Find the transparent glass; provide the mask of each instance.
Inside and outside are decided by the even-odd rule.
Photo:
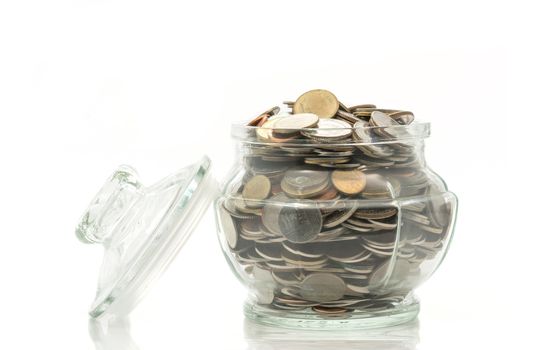
[[[430,126],[424,122],[383,128],[373,127],[337,129],[338,135],[354,134],[363,136],[340,140],[297,137],[285,138],[259,137],[264,134],[273,135],[274,130],[240,125],[232,126],[232,136],[236,143],[237,160],[222,187],[222,193],[215,203],[219,237],[223,252],[233,272],[250,292],[244,308],[246,316],[263,323],[289,327],[316,328],[367,328],[404,323],[415,318],[420,307],[412,291],[430,277],[442,261],[448,249],[453,232],[458,200],[438,175],[428,167],[424,157],[424,139],[429,136]],[[311,135],[316,129],[292,130],[292,134]],[[266,177],[253,180],[258,175]]]

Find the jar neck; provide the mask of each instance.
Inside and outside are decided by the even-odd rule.
[[[316,143],[260,143],[240,141],[236,142],[236,154],[239,161],[260,160],[266,163],[279,165],[285,163],[291,166],[297,163],[318,165],[323,162],[327,168],[327,163],[348,164],[358,164],[365,165],[368,170],[383,168],[400,168],[404,167],[419,168],[426,168],[426,162],[424,154],[424,138],[405,141],[382,143],[372,143],[368,144],[358,143],[347,144],[338,142]]]

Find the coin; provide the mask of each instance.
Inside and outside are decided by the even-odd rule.
[[[391,217],[397,214],[398,210],[395,208],[363,208],[357,210],[353,215],[354,217],[366,219],[383,219]]]
[[[269,119],[257,129],[256,133],[259,140],[264,141],[271,142],[273,139],[273,129],[276,123],[281,120],[289,117],[285,115],[278,115],[271,118]]]
[[[222,230],[228,244],[233,250],[237,245],[238,237],[237,229],[235,223],[228,212],[221,204],[218,208]]]
[[[268,118],[279,113],[280,108],[277,105],[261,114],[252,120],[246,125],[251,126],[261,126],[266,122]]]
[[[249,180],[245,185],[243,189],[242,195],[245,200],[246,205],[251,208],[257,207],[263,207],[263,200],[267,198],[270,194],[271,190],[271,182],[266,176],[262,175],[256,175]]]
[[[278,219],[279,221],[278,225],[281,233],[285,237],[290,241],[296,243],[302,243],[312,241],[320,233],[322,226],[322,216],[320,211],[316,208],[302,208],[291,206],[286,206],[281,209]]]
[[[330,118],[335,115],[339,108],[339,103],[334,94],[326,90],[318,89],[306,92],[299,97],[294,104],[293,109],[294,113],[313,113],[317,115],[321,118]]]
[[[373,273],[370,278],[369,283],[370,289],[375,290],[381,288],[386,284],[390,283],[391,284],[396,283],[404,278],[409,272],[410,266],[408,262],[404,260],[398,259],[395,264],[391,266],[391,262],[392,261],[388,260],[377,268]]]
[[[314,130],[302,131],[302,134],[306,136],[311,138],[322,139],[329,139],[336,140],[345,138],[350,136],[352,131],[350,124],[344,121],[336,119],[319,119],[317,126],[318,128]]]
[[[274,133],[281,134],[291,134],[296,133],[300,131],[299,129],[316,127],[319,121],[319,117],[315,114],[311,113],[301,113],[291,117],[287,118],[283,118],[277,121],[274,125]]]
[[[285,193],[291,196],[302,198],[308,197],[319,194],[322,191],[328,187],[329,176],[326,171],[318,171],[306,169],[294,168],[286,172],[282,181],[281,182],[281,187]]]
[[[300,294],[304,299],[312,301],[323,302],[337,300],[343,297],[346,287],[344,281],[339,277],[333,274],[325,273],[313,273],[306,277],[302,282],[300,289]]]
[[[393,190],[392,186],[388,180],[383,176],[379,174],[370,174],[366,175],[366,185],[362,193],[363,196],[369,198],[392,198]]]
[[[284,193],[280,193],[270,198],[266,204],[263,208],[262,213],[262,223],[270,232],[281,235],[281,231],[279,227],[279,215],[281,210],[287,199],[287,197]]]
[[[362,171],[358,170],[334,170],[331,175],[331,179],[332,183],[337,190],[343,194],[350,196],[355,195],[361,193],[364,189],[366,185],[366,175]]]

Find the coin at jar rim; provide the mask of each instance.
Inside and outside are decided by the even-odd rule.
[[[351,125],[344,121],[336,119],[320,119],[317,125],[317,129],[309,131],[302,131],[302,134],[307,137],[321,139],[327,139],[336,140],[345,138],[350,136],[352,132]]]
[[[399,123],[405,125],[411,124],[414,120],[414,118],[415,118],[413,113],[409,111],[397,111],[399,112],[394,112],[389,114],[390,117]]]
[[[405,128],[401,127],[402,125],[394,119],[387,114],[380,111],[374,111],[371,115],[370,121],[370,125],[377,127],[379,128],[373,131],[382,135],[400,139],[409,136]]]
[[[276,123],[281,120],[285,118],[289,118],[291,116],[283,115],[275,115],[274,117],[270,118],[262,125],[256,130],[257,138],[262,141],[270,142],[274,139],[273,134],[273,130]]]
[[[289,134],[298,133],[300,129],[316,127],[319,121],[319,117],[315,114],[311,113],[299,113],[301,114],[296,114],[287,118],[283,118],[275,123],[273,132],[277,134]]]
[[[305,299],[310,301],[323,302],[337,300],[343,297],[346,289],[344,281],[339,277],[333,274],[325,273],[314,273],[307,276],[302,282],[300,288],[300,295]]]
[[[237,229],[236,225],[228,211],[221,205],[218,209],[219,213],[219,217],[222,229],[227,242],[231,249],[235,249],[238,240],[238,236]]]
[[[361,193],[364,189],[366,185],[366,175],[362,171],[358,170],[335,170],[332,172],[331,179],[332,183],[337,190],[345,195],[349,196],[354,195]]]
[[[301,95],[296,101],[293,107],[293,111],[295,114],[300,113],[305,113],[307,112],[317,114],[321,118],[331,118],[336,114],[339,108],[339,103],[335,95],[326,90],[320,89],[316,89],[307,92]]]
[[[303,195],[309,192],[310,193],[322,187],[326,188],[329,180],[328,172],[325,171],[297,168],[286,171],[282,181],[281,186],[285,192],[290,191],[297,195]]]
[[[279,213],[278,224],[281,234],[291,242],[296,243],[304,243],[314,240],[321,231],[323,221],[321,211],[317,208],[302,208],[291,206],[284,206]]]
[[[246,125],[251,126],[261,126],[266,122],[268,118],[279,113],[280,109],[278,106],[275,106],[261,114],[252,120]]]
[[[263,205],[262,201],[267,198],[270,194],[271,190],[271,182],[266,176],[262,175],[256,175],[249,180],[245,185],[242,192],[242,196],[245,200],[246,205],[251,208],[255,208],[262,207]]]

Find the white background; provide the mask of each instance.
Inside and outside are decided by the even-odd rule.
[[[170,349],[210,347],[217,349],[360,348],[386,347],[427,349],[536,348],[540,329],[542,264],[538,253],[543,242],[539,210],[541,145],[537,135],[541,126],[541,28],[540,10],[523,2],[475,1],[436,2],[288,1],[263,2],[217,1],[1,1],[0,6],[0,235],[0,349]],[[134,165],[147,185],[207,153],[215,162],[215,174],[220,180],[232,162],[233,150],[228,131],[231,122],[249,119],[265,109],[314,88],[330,89],[346,104],[367,103],[412,110],[419,120],[432,121],[432,136],[427,143],[427,160],[460,198],[459,218],[451,250],[438,272],[417,292],[423,305],[418,324],[402,330],[399,340],[390,340],[385,333],[354,333],[347,342],[332,334],[310,335],[294,332],[275,340],[259,327],[244,321],[241,305],[246,293],[230,272],[218,246],[212,214],[208,212],[182,252],[129,319],[131,331],[109,328],[109,338],[92,341],[86,311],[93,297],[102,248],[80,244],[72,233],[80,214],[107,176],[121,163]]]

